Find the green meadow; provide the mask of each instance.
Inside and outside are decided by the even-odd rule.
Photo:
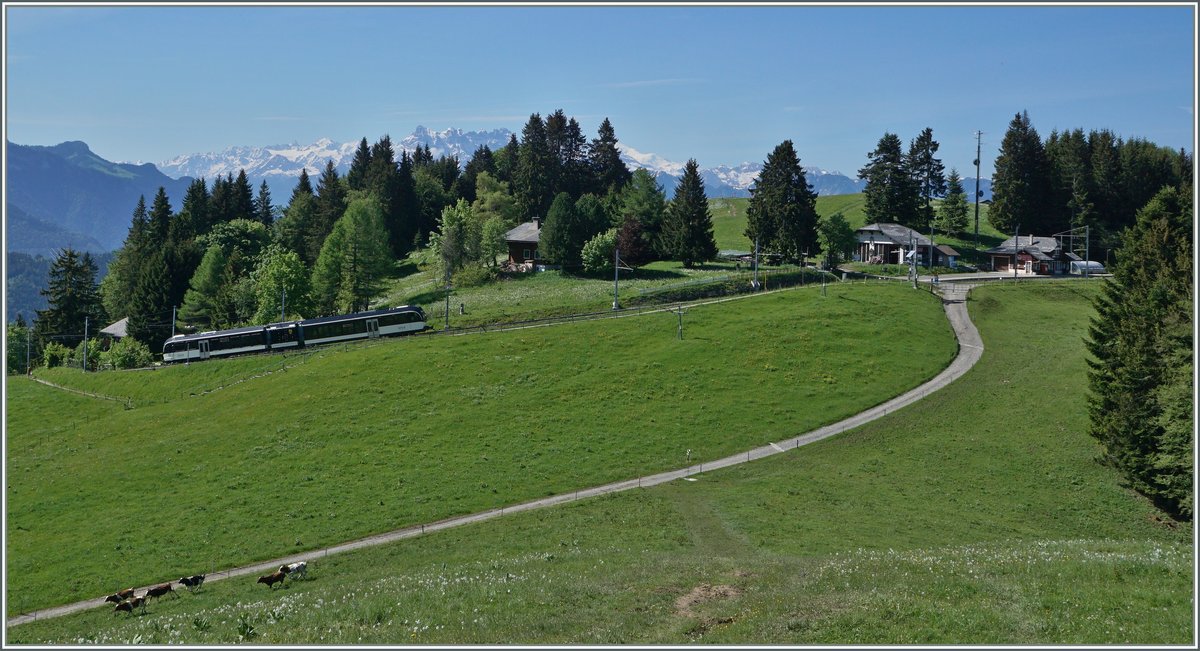
[[[984,357],[965,377],[920,402],[845,434],[756,462],[650,488],[524,513],[398,543],[312,561],[309,578],[273,592],[245,577],[206,585],[200,592],[152,605],[147,615],[115,616],[106,608],[8,629],[9,643],[376,644],[688,644],[1191,644],[1194,640],[1192,591],[1194,575],[1190,526],[1164,520],[1147,502],[1125,488],[1115,472],[1096,463],[1097,447],[1086,433],[1084,336],[1097,284],[1035,282],[974,289],[968,306],[985,342]],[[762,388],[783,392],[788,384],[770,376]],[[731,417],[722,421],[751,427],[756,418]]]
[[[683,466],[690,448],[693,461],[712,459],[816,428],[875,405],[937,374],[955,354],[956,345],[937,298],[896,283],[831,285],[826,296],[813,287],[694,307],[684,315],[684,338],[677,339],[677,316],[661,313],[481,335],[421,336],[130,372],[82,373],[66,368],[38,372],[44,380],[116,399],[89,398],[14,377],[8,381],[8,614],[95,597],[115,590],[263,560],[380,532]]]

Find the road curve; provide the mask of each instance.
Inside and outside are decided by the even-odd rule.
[[[507,514],[538,509],[586,498],[661,484],[704,472],[761,459],[853,429],[913,403],[946,386],[967,372],[982,357],[983,343],[968,314],[965,297],[975,284],[942,281],[940,288],[944,308],[959,344],[959,350],[954,360],[939,374],[925,383],[888,401],[840,421],[806,433],[722,458],[656,474],[578,490],[515,505],[413,526],[268,561],[207,574],[206,583],[242,576],[266,573],[278,569],[281,565],[301,561],[313,561],[330,555],[415,537],[427,533],[483,521]],[[8,627],[42,619],[57,617],[102,606],[106,603],[103,597],[91,599],[14,616],[7,620]],[[137,589],[143,593],[149,586]]]

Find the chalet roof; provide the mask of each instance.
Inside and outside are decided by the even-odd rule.
[[[893,223],[876,223],[863,226],[855,231],[860,242],[867,241],[873,237],[876,243],[885,243],[889,242],[906,247],[912,242],[918,246],[927,246],[931,243],[928,238],[923,236],[918,232],[902,225]]]
[[[1060,247],[1058,240],[1053,237],[1044,236],[1022,235],[1015,238],[1009,238],[998,246],[985,251],[990,254],[1004,254],[1013,255],[1014,251],[1014,240],[1020,240],[1016,243],[1021,252],[1027,253],[1039,260],[1049,260]],[[1041,255],[1047,257],[1039,257]]]
[[[111,336],[118,339],[123,338],[127,336],[128,316],[102,329],[99,333]]]
[[[947,245],[936,245],[935,248],[943,254],[949,256],[961,256],[961,254],[951,247]]]
[[[540,235],[540,229],[538,223],[533,221],[523,223],[505,233],[505,240],[509,242],[534,243],[538,243]]]

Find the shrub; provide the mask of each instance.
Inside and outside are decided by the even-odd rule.
[[[475,287],[484,285],[492,281],[496,278],[496,271],[492,268],[473,265],[467,265],[453,274],[452,279],[454,286],[459,287]]]
[[[590,273],[612,272],[616,242],[616,229],[610,229],[597,235],[583,245],[581,254],[584,270]]]
[[[152,354],[146,345],[130,337],[125,337],[113,344],[110,349],[102,353],[101,363],[116,369],[125,369],[145,367],[151,365],[153,358]]]
[[[45,346],[43,354],[43,363],[45,367],[50,368],[61,366],[68,360],[71,354],[71,350],[65,346],[57,342],[53,342]]]

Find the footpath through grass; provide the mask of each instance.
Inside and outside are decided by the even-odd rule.
[[[318,349],[301,355],[212,361],[143,372],[83,374],[66,368],[43,374],[54,382],[129,399],[135,407],[78,396],[13,377],[8,384],[8,614],[102,595],[117,589],[272,558],[380,532],[683,466],[690,448],[693,461],[712,459],[818,427],[883,401],[933,376],[948,363],[957,349],[939,303],[933,296],[893,284],[846,285],[778,293],[690,309],[684,317],[684,339],[676,339],[677,317],[667,313],[483,335],[413,338]]]
[[[914,405],[839,437],[745,465],[648,489],[516,515],[391,545],[313,561],[309,578],[272,593],[249,578],[214,583],[196,594],[152,605],[147,616],[113,617],[107,608],[9,629],[9,642],[63,643],[464,644],[688,644],[1190,644],[1194,639],[1192,614],[1193,556],[1189,527],[1164,522],[1146,502],[1123,488],[1116,473],[1095,464],[1096,447],[1085,433],[1083,336],[1095,285],[1038,282],[976,289],[970,307],[987,347],[981,362],[958,382]]]

